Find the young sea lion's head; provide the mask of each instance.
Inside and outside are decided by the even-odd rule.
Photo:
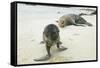
[[[52,41],[56,41],[58,39],[59,35],[59,30],[57,26],[53,24],[49,24],[45,29],[45,32],[44,33],[47,39],[47,40]]]

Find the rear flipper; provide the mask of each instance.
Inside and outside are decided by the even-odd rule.
[[[44,44],[46,42],[42,41],[41,40],[40,44]]]
[[[87,22],[86,21],[86,25],[91,26],[93,26],[91,23]]]
[[[60,45],[59,41],[57,44],[57,47],[59,51],[63,51],[67,49],[66,47]]]

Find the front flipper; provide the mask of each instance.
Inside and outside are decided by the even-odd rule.
[[[60,46],[62,43],[60,40],[59,42],[58,42]]]
[[[57,49],[60,51],[65,51],[63,50],[69,49],[63,46],[61,46]]]
[[[44,44],[46,42],[42,41],[41,40],[40,44]]]
[[[80,21],[76,21],[72,19],[71,18],[70,22],[72,25],[79,26],[83,26],[84,27],[86,25],[82,24],[76,23]]]
[[[45,61],[51,58],[49,57],[51,56],[47,55],[36,59],[33,60],[35,61]]]

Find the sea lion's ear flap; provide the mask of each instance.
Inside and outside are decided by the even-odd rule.
[[[58,20],[55,21],[58,23]]]

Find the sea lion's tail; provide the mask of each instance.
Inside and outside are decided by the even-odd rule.
[[[89,26],[93,26],[91,23],[87,22],[86,24]]]

